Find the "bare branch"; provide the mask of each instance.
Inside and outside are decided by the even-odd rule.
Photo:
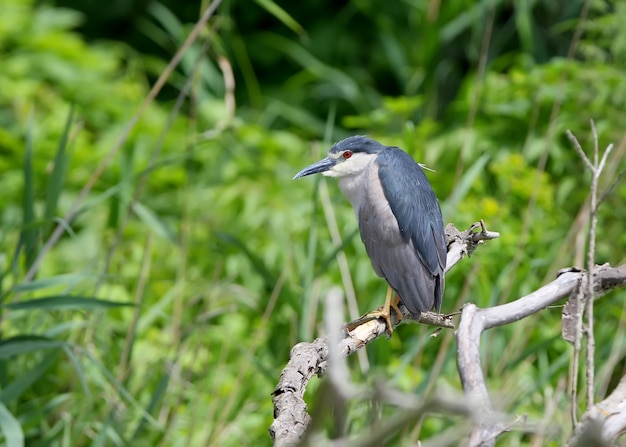
[[[448,251],[446,269],[446,273],[466,255],[471,256],[478,246],[482,244],[486,241],[500,237],[498,232],[488,231],[485,227],[484,220],[472,224],[468,230],[460,232],[451,224],[447,225],[445,230],[448,243]]]
[[[591,119],[591,125],[594,143],[593,151],[594,155],[591,184],[590,210],[589,215],[590,222],[588,236],[587,267],[587,285],[585,305],[587,323],[586,332],[587,339],[586,348],[586,390],[587,410],[594,404],[595,374],[595,351],[594,318],[593,312],[594,304],[594,295],[593,284],[595,261],[596,231],[597,219],[597,196],[598,182],[601,172],[599,168],[599,142],[595,123]]]
[[[574,353],[570,375],[570,391],[572,410],[572,418],[575,424],[577,423],[576,412],[576,400],[578,369],[581,341],[583,335],[582,308],[584,303],[586,322],[585,334],[587,339],[586,346],[586,394],[587,410],[594,405],[595,375],[595,347],[594,324],[594,279],[596,235],[598,200],[598,183],[607,159],[613,147],[612,143],[607,147],[600,160],[599,153],[599,140],[595,124],[592,119],[590,123],[593,139],[593,164],[587,157],[575,136],[568,130],[567,135],[585,164],[591,172],[589,220],[587,258],[587,272],[586,291],[575,295],[576,302],[574,314],[576,319],[576,328],[574,344]]]
[[[598,170],[600,174],[603,170],[605,166],[606,161],[609,155],[612,151],[614,147],[614,145],[613,144],[609,144],[609,145],[606,149],[598,166]]]
[[[473,304],[468,304],[463,307],[459,326],[456,333],[457,347],[457,366],[464,392],[479,401],[486,414],[493,411],[481,366],[480,351],[480,339],[482,332],[490,328],[514,322],[539,311],[556,301],[570,294],[577,284],[580,273],[567,273],[560,276],[554,281],[529,295],[510,303],[485,309],[481,309]],[[469,446],[483,445],[487,446],[495,444],[495,439],[507,429],[506,425],[482,423],[474,427],[470,434]]]
[[[273,393],[274,421],[270,427],[269,432],[276,447],[297,446],[306,431],[311,419],[309,415],[307,406],[303,398],[306,387],[313,375],[318,374],[322,371],[320,365],[325,362],[328,355],[328,343],[326,338],[319,338],[310,343],[299,343],[292,348],[289,362],[281,374],[278,384]]]
[[[532,293],[513,302],[498,306],[482,309],[472,304],[467,304],[462,308],[461,319],[456,334],[458,356],[457,364],[463,388],[465,392],[483,404],[484,411],[488,413],[493,411],[488,394],[485,380],[480,364],[480,336],[485,330],[520,320],[541,310],[561,299],[575,292],[579,285],[580,279],[584,273],[572,271],[561,274],[556,280]],[[593,287],[597,297],[613,287],[624,287],[626,283],[626,265],[615,268],[605,265],[596,268]],[[469,445],[491,446],[495,444],[495,438],[508,428],[501,424],[489,424],[481,423],[472,429]]]
[[[593,172],[594,168],[591,162],[586,155],[579,142],[569,129],[565,131],[568,138],[571,142],[581,158],[584,162],[588,169]]]

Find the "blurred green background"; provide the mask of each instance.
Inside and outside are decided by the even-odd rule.
[[[589,154],[593,146],[590,119],[595,120],[601,149],[616,144],[599,190],[613,186],[599,211],[597,261],[617,265],[625,261],[626,185],[623,181],[626,117],[626,3],[622,1],[449,0],[303,2],[223,0],[156,97],[144,110],[126,138],[123,134],[159,76],[210,3],[173,1],[0,0],[0,422],[5,446],[210,446],[271,445],[267,430],[272,420],[271,393],[293,345],[322,335],[324,296],[336,284],[359,302],[346,319],[381,305],[387,285],[374,274],[359,237],[352,209],[333,182],[311,178],[291,183],[298,170],[323,156],[334,140],[363,132],[389,145],[397,145],[436,171],[428,174],[444,210],[444,219],[463,229],[481,218],[500,236],[449,272],[442,311],[450,314],[468,300],[484,307],[513,300],[552,280],[559,268],[584,265],[590,176],[564,133],[571,128]],[[527,415],[549,430],[542,434],[509,433],[502,437],[503,445],[560,445],[572,433],[566,391],[571,347],[560,338],[560,305],[523,321],[485,333],[482,346],[485,371],[492,396],[502,411]],[[349,361],[353,381],[366,385],[380,379],[415,396],[460,389],[452,330],[430,338],[434,328],[403,324],[389,340],[377,340]],[[597,398],[601,400],[625,372],[626,343],[623,292],[617,291],[596,303]],[[436,416],[414,423],[389,439],[388,445],[408,445],[444,433],[463,435],[461,419]],[[349,429],[353,434],[400,411],[355,400],[348,407]],[[312,381],[306,398],[313,406],[320,380]],[[59,224],[64,231],[57,242],[45,245]],[[75,205],[76,219],[63,221]]]

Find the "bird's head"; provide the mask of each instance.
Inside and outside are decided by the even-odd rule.
[[[337,142],[330,150],[327,157],[303,169],[294,176],[293,180],[313,174],[320,173],[325,176],[334,177],[344,177],[357,174],[363,171],[379,153],[387,147],[364,136],[353,136]]]

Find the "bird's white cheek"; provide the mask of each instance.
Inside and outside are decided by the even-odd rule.
[[[337,164],[330,170],[325,172],[324,174],[333,177],[343,177],[349,175],[354,174],[354,167],[350,167],[347,163],[342,162]]]
[[[339,177],[342,175],[337,172],[333,169],[326,171],[322,172],[323,177],[324,176],[331,177]]]

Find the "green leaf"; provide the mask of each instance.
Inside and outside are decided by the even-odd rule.
[[[46,200],[44,214],[44,219],[48,232],[51,228],[56,214],[59,199],[63,186],[70,156],[66,156],[66,151],[69,133],[73,119],[74,113],[74,104],[70,109],[63,133],[61,137],[57,151],[55,155],[53,168],[46,189]]]
[[[162,374],[160,379],[153,390],[151,399],[145,410],[146,414],[152,414],[157,412],[158,404],[163,398],[167,391],[170,379],[170,373],[167,371]],[[141,439],[140,436],[145,430],[146,420],[142,418],[130,440],[135,441]]]
[[[145,206],[138,202],[133,202],[133,210],[136,215],[149,227],[158,235],[166,239],[175,244],[177,241],[175,232],[154,212]]]
[[[91,362],[104,377],[108,380],[119,395],[121,397],[129,402],[131,407],[139,410],[139,415],[143,418],[150,424],[152,429],[162,430],[161,424],[151,415],[145,411],[137,400],[112,373],[106,366],[88,352],[87,350],[83,351],[84,357]]]
[[[103,309],[130,306],[134,306],[134,303],[128,302],[121,302],[98,299],[98,298],[69,295],[57,295],[24,301],[16,302],[5,305],[6,308],[14,310],[31,310],[35,309],[50,310],[86,310]]]
[[[0,428],[4,436],[6,442],[5,447],[24,447],[24,434],[20,423],[6,407],[4,404],[0,403]]]
[[[280,21],[294,32],[299,35],[304,35],[305,32],[302,26],[294,19],[282,8],[277,4],[270,0],[255,0],[255,2]]]
[[[68,347],[70,346],[65,346],[64,350],[70,361],[74,367],[79,379],[86,396],[90,405],[92,402],[92,395],[89,388],[86,377],[84,369],[81,364],[78,357],[74,354],[73,350]]]
[[[40,350],[47,349],[60,348],[66,346],[66,342],[35,335],[20,335],[7,339],[0,343],[0,359],[10,358],[18,355]]]
[[[54,286],[63,285],[72,285],[79,281],[88,277],[87,275],[79,273],[70,273],[68,274],[61,274],[25,283],[15,285],[12,289],[13,292],[22,292],[43,289]]]

